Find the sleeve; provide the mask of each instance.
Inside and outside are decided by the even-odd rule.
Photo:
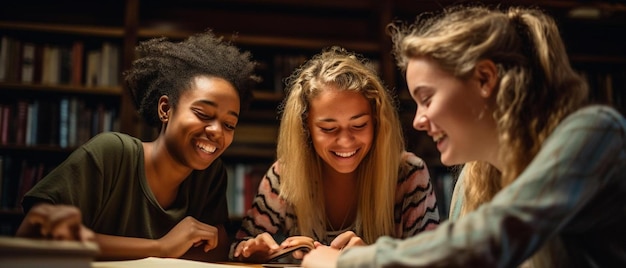
[[[263,178],[259,184],[257,194],[253,201],[251,208],[246,212],[246,216],[243,217],[241,226],[236,234],[235,241],[231,246],[229,257],[233,258],[234,249],[239,242],[256,236],[261,233],[266,232],[274,236],[287,236],[287,231],[292,227],[286,225],[287,209],[286,203],[283,199],[279,197],[279,181],[278,164],[274,163]]]
[[[86,224],[90,224],[94,218],[103,198],[103,192],[107,190],[107,185],[103,178],[103,174],[102,165],[99,160],[94,158],[84,144],[83,146],[77,149],[65,160],[37,183],[31,190],[27,192],[22,201],[22,204],[25,214],[37,203],[44,202],[55,204],[62,204],[73,205],[79,208],[83,216],[83,220]]]
[[[401,239],[413,236],[425,230],[430,230],[436,228],[439,223],[440,217],[437,206],[437,202],[434,189],[430,179],[429,171],[424,161],[420,158],[409,152],[404,152],[403,158],[408,167],[408,171],[405,176],[401,177],[398,182],[395,209],[396,213],[401,213],[401,220],[400,229],[397,233]]]
[[[601,189],[608,184],[609,178],[618,178],[616,171],[622,164],[616,162],[624,152],[624,127],[623,122],[603,110],[579,114],[575,118],[569,117],[562,123],[544,143],[539,153],[514,182],[499,192],[491,201],[454,222],[445,222],[436,229],[405,240],[400,240],[383,237],[371,246],[351,248],[343,252],[338,261],[338,267],[378,267],[401,266],[424,267],[513,267],[521,263],[530,256],[549,238],[559,233],[583,207],[600,194]]]

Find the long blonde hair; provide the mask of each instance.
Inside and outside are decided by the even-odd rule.
[[[399,117],[391,93],[386,89],[374,70],[368,66],[368,61],[361,56],[338,47],[332,47],[313,57],[294,72],[287,80],[286,97],[281,106],[282,114],[277,147],[277,156],[281,169],[281,178],[280,195],[294,208],[300,234],[319,238],[326,237],[326,216],[323,203],[321,159],[314,150],[307,125],[307,120],[310,101],[321,92],[331,86],[341,90],[358,92],[364,96],[370,103],[374,120],[374,139],[372,147],[356,170],[359,181],[358,207],[355,227],[357,233],[368,243],[372,243],[381,235],[394,235],[394,223],[393,219],[394,199],[397,180],[404,143]]]
[[[496,121],[501,147],[499,154],[504,164],[500,171],[486,162],[471,162],[466,164],[465,189],[462,214],[475,210],[482,204],[489,201],[504,187],[512,183],[529,164],[541,148],[542,144],[562,119],[585,104],[588,92],[587,83],[571,67],[565,48],[554,20],[540,10],[532,8],[512,7],[506,10],[489,9],[481,6],[455,6],[447,9],[439,15],[418,17],[416,24],[406,25],[390,25],[396,59],[400,69],[406,72],[407,63],[411,58],[425,56],[433,59],[446,71],[461,79],[468,79],[479,60],[490,59],[499,67],[499,83],[496,89],[496,106],[492,115]],[[553,246],[558,243],[547,242]]]

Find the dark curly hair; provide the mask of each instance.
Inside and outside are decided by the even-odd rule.
[[[159,96],[167,95],[171,102],[172,107],[175,108],[182,92],[190,88],[194,77],[201,75],[223,78],[231,83],[237,91],[241,101],[242,111],[247,107],[252,98],[251,88],[260,80],[255,74],[256,62],[252,61],[250,52],[242,52],[229,42],[223,41],[223,37],[216,37],[210,29],[202,33],[191,36],[180,42],[172,42],[164,38],[156,38],[142,42],[137,46],[136,50],[139,54],[139,58],[133,62],[131,68],[124,72],[125,80],[125,85],[132,95],[138,112],[149,126],[157,127],[161,125],[156,109]]]

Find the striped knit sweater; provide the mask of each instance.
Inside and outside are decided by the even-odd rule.
[[[395,233],[387,235],[397,238],[406,238],[425,230],[434,229],[439,223],[439,216],[435,194],[430,179],[428,170],[423,160],[411,153],[405,153],[402,158],[409,167],[405,173],[399,176],[396,189],[394,211]],[[231,249],[231,258],[235,244],[247,237],[254,237],[264,232],[271,233],[279,244],[286,237],[298,235],[297,220],[292,207],[283,199],[279,197],[280,179],[279,169],[276,161],[270,168],[260,183],[257,194],[250,209],[242,221],[242,225],[236,236],[236,240]],[[325,244],[329,244],[337,235],[349,230],[355,231],[352,224],[346,228],[336,231],[328,230],[326,237],[316,237],[315,239]]]

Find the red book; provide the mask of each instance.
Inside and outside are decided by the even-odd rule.
[[[25,100],[18,100],[16,108],[17,113],[16,118],[16,127],[15,129],[16,133],[15,140],[14,140],[16,145],[25,145],[28,110],[29,103]]]
[[[248,166],[244,178],[244,213],[251,208],[253,202],[258,190],[259,185],[265,174],[266,168],[267,167]]]

